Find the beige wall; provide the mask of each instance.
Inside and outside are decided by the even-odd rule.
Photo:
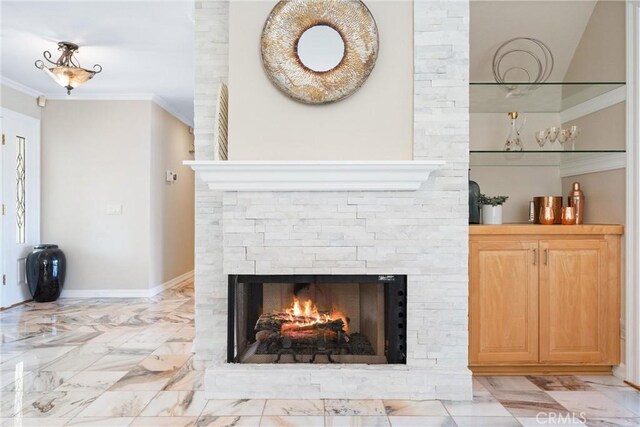
[[[151,190],[151,229],[150,285],[164,283],[194,269],[194,173],[192,169],[182,165],[182,161],[194,158],[188,151],[193,139],[189,132],[189,127],[155,104],[151,104],[151,176],[150,180]],[[178,174],[177,182],[169,183],[165,181],[165,172],[168,170]]]
[[[604,1],[600,0],[596,5],[580,42],[577,47],[565,77],[565,81],[586,82],[626,81],[626,54],[625,5],[624,1]],[[563,123],[564,128],[575,124],[580,128],[580,134],[576,143],[576,149],[624,149],[626,145],[626,107],[624,102],[570,122]],[[569,96],[572,88],[567,88],[564,93]]]
[[[626,48],[625,1],[607,1],[599,0],[595,7],[565,75],[565,81],[585,82],[594,81],[626,81]]]
[[[581,182],[581,187],[585,194],[585,219],[587,223],[625,224],[626,206],[625,198],[626,186],[626,173],[624,169],[618,169],[610,171],[587,174],[577,176],[567,177],[562,179],[562,188],[563,194],[567,195],[571,189],[572,182]],[[614,189],[619,191],[612,191]]]
[[[112,289],[148,289],[149,252],[149,214],[148,191],[149,185],[150,103],[146,101],[68,101],[49,101],[42,115],[42,242],[59,244],[67,255],[68,267],[65,289],[73,290]],[[122,205],[122,215],[107,215],[107,205]]]
[[[601,150],[605,149],[624,150],[626,147],[626,103],[622,102],[594,113],[562,124],[565,127],[577,125],[580,131],[579,135],[576,141],[576,149],[596,149]]]
[[[496,173],[496,166],[482,167],[477,166],[471,168],[471,178],[479,184],[482,193],[492,196],[502,195],[510,196],[503,208],[503,223],[527,223],[529,216],[529,202],[533,197],[546,195],[561,196],[562,192],[559,171],[557,166],[549,167],[536,166],[532,167],[509,167],[499,168],[499,173]]]
[[[595,8],[565,76],[566,81],[626,81],[626,58],[625,3],[621,1],[604,1],[600,0]],[[616,170],[564,178],[562,182],[563,192],[567,194],[573,181],[580,181],[587,200],[585,218],[587,222],[626,224],[626,169]],[[626,148],[626,106],[624,102],[570,122],[563,123],[564,126],[578,125],[581,132],[576,143],[576,148],[622,149]],[[622,318],[624,319],[625,260],[624,253],[624,236],[622,242],[622,266],[621,270],[622,282]],[[625,344],[623,339],[621,355],[624,364]]]
[[[471,161],[477,165],[471,167],[471,178],[480,185],[482,193],[492,196],[505,195],[510,197],[503,207],[503,223],[526,223],[529,215],[529,202],[534,196],[561,195],[561,184],[558,166],[532,166],[538,163],[545,164],[539,157],[523,157],[516,154],[506,155],[481,156],[473,155]],[[470,144],[472,150],[502,150],[509,130],[509,120],[506,113],[472,113],[470,117]],[[521,136],[525,150],[539,150],[539,146],[536,142],[534,136],[535,131],[552,126],[558,126],[560,122],[558,114],[554,113],[523,114],[526,121],[521,129]],[[560,148],[557,142],[552,145],[543,147],[546,150],[556,150]],[[477,166],[479,160],[489,161],[487,166]],[[496,167],[497,163],[504,167]],[[531,167],[524,167],[520,165],[527,165]]]
[[[230,3],[229,66],[230,70],[229,85],[230,102],[229,123],[229,155],[232,160],[263,159],[280,159],[284,160],[317,159],[365,160],[380,159],[412,159],[413,138],[413,3],[408,1],[368,1],[367,5],[375,18],[379,29],[380,49],[377,63],[372,73],[360,90],[350,97],[337,103],[321,106],[310,106],[290,100],[273,85],[265,74],[260,57],[260,36],[265,21],[277,0],[234,2]]]
[[[37,106],[36,97],[31,96],[4,85],[0,85],[0,106],[14,111],[29,116],[39,119],[41,118],[41,108]]]
[[[619,169],[610,171],[580,175],[562,179],[563,194],[568,194],[574,181],[580,182],[581,187],[585,194],[585,220],[590,223],[626,224],[626,169]],[[625,235],[621,242],[621,309],[622,320],[625,318],[625,264],[626,260],[625,251]],[[623,335],[621,344],[622,348],[621,355],[623,364],[626,355],[624,337]]]
[[[506,113],[470,113],[470,141],[472,150],[503,150],[510,128],[510,120]],[[535,132],[553,126],[560,126],[560,115],[556,113],[522,113],[517,121],[520,131],[521,140],[523,144],[524,150],[541,150],[535,139]],[[561,145],[557,142],[551,145],[547,142],[544,148],[545,151],[552,150],[559,150]]]
[[[68,269],[65,290],[82,291],[94,290],[145,291],[193,269],[193,174],[179,164],[188,157],[189,136],[188,127],[149,101],[49,101],[42,114],[42,241],[58,243],[67,255]],[[164,173],[166,169],[178,172],[177,184],[165,184]],[[108,215],[107,207],[122,205],[122,215]]]

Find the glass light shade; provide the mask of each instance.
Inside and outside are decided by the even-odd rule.
[[[68,89],[68,93],[73,89],[83,84],[92,78],[96,73],[92,71],[81,68],[62,66],[51,67],[42,69],[55,81],[60,85]]]

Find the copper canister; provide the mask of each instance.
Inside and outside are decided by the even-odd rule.
[[[568,206],[573,206],[575,209],[576,224],[584,224],[585,197],[583,191],[582,191],[578,182],[573,182],[572,190],[569,194],[568,199]]]
[[[541,207],[552,207],[554,210],[555,224],[561,224],[562,220],[561,217],[562,211],[563,197],[559,196],[541,196],[537,197],[534,197],[534,224],[541,224],[540,218],[539,216]]]

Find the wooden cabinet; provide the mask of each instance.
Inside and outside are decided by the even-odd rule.
[[[471,349],[470,363],[497,362],[536,362],[538,358],[538,290],[537,241],[524,240],[508,242],[471,242],[470,291],[470,325]]]
[[[540,249],[544,260],[540,270],[540,362],[546,362],[612,364],[617,361],[618,345],[618,294],[617,271],[610,271],[610,263],[617,269],[619,264],[614,249],[610,249],[607,240],[590,240],[540,240]]]
[[[507,225],[503,226],[470,226],[469,354],[470,366],[475,373],[531,373],[602,372],[619,363],[619,292],[620,258],[619,253],[621,226],[570,226]]]

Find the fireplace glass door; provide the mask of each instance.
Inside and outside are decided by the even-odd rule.
[[[229,277],[228,357],[229,363],[349,363],[372,364],[404,364],[406,359],[406,276],[390,275],[379,276],[363,275],[293,275],[265,276],[235,275]]]

